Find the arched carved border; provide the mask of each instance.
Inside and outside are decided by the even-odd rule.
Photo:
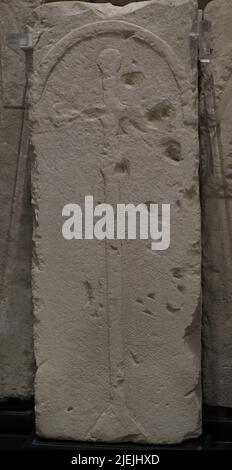
[[[183,113],[183,117],[185,121],[191,120],[192,114],[190,104],[192,97],[191,84],[186,77],[186,72],[178,57],[171,47],[162,39],[158,36],[143,28],[132,23],[119,20],[103,21],[91,23],[79,28],[73,30],[67,34],[55,44],[43,58],[39,64],[37,70],[39,82],[37,82],[37,91],[38,95],[37,103],[41,99],[49,78],[56,66],[70,49],[85,40],[108,33],[119,34],[125,33],[127,38],[131,37],[135,40],[145,43],[157,54],[166,61],[176,82],[180,97]]]

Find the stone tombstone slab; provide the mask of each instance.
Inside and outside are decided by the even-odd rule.
[[[34,20],[34,60],[31,93],[32,142],[34,147],[32,186],[34,213],[33,299],[35,322],[35,346],[37,366],[36,383],[36,409],[37,435],[49,438],[115,442],[120,441],[171,443],[198,436],[201,431],[200,334],[201,299],[200,294],[200,212],[198,188],[197,71],[196,50],[191,46],[197,15],[196,1],[183,0],[174,2],[154,0],[120,7],[73,2],[46,5],[36,10]],[[65,240],[62,235],[62,209],[68,202],[82,205],[87,194],[94,196],[94,203],[131,204],[171,203],[171,246],[166,252],[152,251],[150,240]]]
[[[0,65],[1,69],[0,84],[0,216],[0,258],[1,262],[0,287],[0,400],[12,397],[29,398],[33,393],[34,361],[33,357],[32,330],[31,276],[32,228],[32,216],[30,204],[30,170],[28,160],[28,130],[25,106],[26,85],[25,62],[24,52],[17,47],[9,48],[6,43],[6,36],[23,31],[32,8],[37,6],[42,2],[35,0],[28,1],[9,0],[0,2]]]
[[[232,141],[231,137],[232,127],[231,117],[232,93],[232,49],[231,45],[232,39],[232,6],[229,0],[214,1],[207,6],[205,17],[212,22],[211,40],[213,52],[210,72],[213,78],[209,83],[207,102],[212,102],[212,94],[215,104],[212,108],[214,126],[211,130],[211,159],[209,175],[204,188],[204,213],[205,222],[203,251],[204,255],[203,263],[204,309],[203,327],[204,339],[204,399],[209,405],[232,406],[232,315],[231,311],[232,289],[232,247],[231,243],[232,229],[231,213],[232,207],[232,174],[231,169]]]

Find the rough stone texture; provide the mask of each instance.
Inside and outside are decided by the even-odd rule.
[[[0,213],[0,258],[1,262],[0,287],[0,400],[11,397],[29,398],[33,392],[33,384],[34,366],[32,340],[31,270],[31,249],[32,219],[30,203],[30,172],[28,160],[28,134],[26,113],[24,109],[26,81],[25,76],[25,60],[24,53],[17,48],[11,49],[6,45],[5,38],[7,34],[22,31],[32,8],[38,6],[40,1],[0,1],[0,38],[1,46],[0,65],[1,69],[0,82]]]
[[[196,30],[197,2],[186,0],[173,1],[155,1],[127,5],[123,8],[74,2],[45,5],[36,10],[34,32],[35,42],[31,97],[32,138],[34,149],[33,180],[33,199],[35,219],[33,267],[33,295],[35,322],[35,345],[37,366],[36,385],[36,418],[38,435],[48,438],[109,441],[176,442],[199,435],[201,431],[200,336],[201,295],[200,216],[198,186],[197,69],[196,53],[190,34]],[[62,236],[62,207],[69,202],[82,204],[86,195],[93,195],[95,204],[102,202],[113,203],[172,202],[171,247],[165,252],[152,252],[149,241],[99,241],[95,240],[65,241]]]
[[[207,109],[210,140],[205,156],[208,161],[209,172],[203,188],[204,202],[204,242],[203,249],[204,257],[203,261],[204,309],[203,327],[204,337],[204,400],[211,405],[232,406],[232,345],[231,341],[232,329],[232,315],[231,311],[232,289],[232,222],[231,217],[232,180],[231,165],[232,143],[231,137],[232,127],[231,118],[232,72],[232,50],[231,46],[232,36],[231,24],[232,20],[232,6],[230,0],[214,0],[207,8],[205,14],[207,19],[212,20],[212,31],[211,38],[213,50],[212,66],[208,73],[212,75],[208,82],[208,95],[206,92],[206,99],[209,109]]]

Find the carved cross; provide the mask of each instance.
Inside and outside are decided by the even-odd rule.
[[[119,72],[121,65],[121,53],[115,49],[104,49],[96,61],[102,77],[103,105],[81,111],[71,110],[64,112],[55,107],[50,117],[55,126],[61,126],[76,119],[95,120],[101,120],[104,134],[104,152],[105,158],[100,169],[104,184],[105,202],[115,204],[119,203],[119,191],[120,177],[114,175],[114,168],[119,156],[119,136],[125,120],[138,130],[145,132],[149,127],[140,107],[129,107],[120,103],[118,98]],[[145,433],[136,422],[127,408],[124,395],[123,386],[125,377],[124,362],[123,316],[122,267],[123,246],[121,240],[105,240],[106,256],[106,305],[109,347],[109,369],[110,403],[95,425],[97,426],[101,419],[110,420],[114,416],[120,417],[129,434]]]

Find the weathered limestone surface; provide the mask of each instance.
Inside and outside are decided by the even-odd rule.
[[[173,1],[155,1],[131,4],[123,8],[74,2],[48,4],[36,10],[34,32],[35,47],[31,94],[32,139],[34,148],[33,181],[33,199],[35,219],[33,273],[33,297],[35,321],[35,345],[37,366],[36,385],[36,403],[37,433],[44,437],[82,440],[160,442],[178,442],[201,433],[200,332],[201,301],[200,296],[200,217],[198,179],[197,93],[196,78],[197,74],[196,51],[190,51],[190,33],[194,31],[198,2],[186,0]],[[79,240],[65,241],[62,236],[62,208],[69,202],[83,204],[85,195],[93,195],[95,204],[100,202],[137,204],[144,202],[171,203],[171,246],[166,252],[151,251],[150,241],[115,241]]]
[[[33,377],[34,373],[33,360],[32,333],[31,275],[31,244],[32,222],[30,203],[30,170],[28,160],[28,131],[26,121],[26,114],[23,109],[25,98],[25,59],[24,54],[21,50],[8,48],[5,42],[5,35],[22,31],[32,8],[40,5],[39,1],[0,0],[0,43],[1,48],[0,63],[1,68],[0,83],[0,225],[0,260],[1,264],[0,281],[0,400],[10,397],[28,398],[33,392]]]
[[[205,401],[211,405],[232,406],[232,314],[231,310],[232,290],[232,215],[232,165],[231,161],[232,149],[232,141],[231,137],[232,131],[231,111],[232,83],[232,31],[231,27],[232,17],[232,5],[230,0],[214,0],[206,9],[206,18],[212,21],[212,39],[213,55],[212,68],[213,80],[209,81],[209,86],[207,100],[209,104],[209,116],[211,143],[207,150],[205,158],[209,161],[209,175],[203,188],[204,202],[204,244],[203,248],[204,256],[203,268],[204,274],[204,316],[203,320],[204,344],[204,379]],[[216,102],[213,108],[212,97],[215,93]],[[212,115],[216,109],[216,115]]]

